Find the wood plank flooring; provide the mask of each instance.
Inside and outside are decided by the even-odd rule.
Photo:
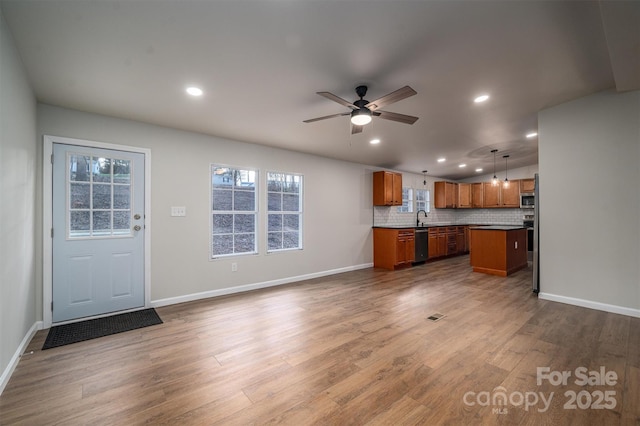
[[[37,333],[19,364],[0,399],[0,425],[136,425],[140,424],[223,425],[273,424],[366,425],[512,424],[525,425],[640,425],[640,319],[539,300],[530,291],[531,269],[525,269],[505,278],[472,273],[467,255],[398,271],[366,269],[243,294],[158,308],[164,324],[41,352],[46,330]],[[575,368],[600,369],[617,373],[616,385],[576,385]],[[572,372],[567,384],[537,383],[537,367]],[[608,409],[596,409],[606,391],[609,396]],[[426,319],[436,312],[446,315],[436,322]],[[572,408],[567,408],[573,391],[577,397]],[[551,399],[546,410],[541,398]]]

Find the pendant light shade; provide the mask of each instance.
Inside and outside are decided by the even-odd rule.
[[[371,115],[371,111],[367,108],[362,107],[361,109],[355,110],[351,113],[351,123],[355,125],[361,126],[370,123],[372,119]]]
[[[503,185],[506,188],[508,188],[510,184],[508,178],[508,167],[507,163],[509,156],[510,155],[504,155],[503,157],[505,160],[505,179]]]
[[[493,166],[494,172],[492,180],[492,184],[493,186],[497,186],[498,184],[498,179],[496,175],[496,153],[498,150],[496,149],[491,150],[491,152],[492,154],[493,152],[494,160],[494,168]]]

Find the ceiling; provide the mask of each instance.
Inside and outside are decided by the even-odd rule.
[[[524,134],[537,128],[537,111],[606,89],[631,90],[640,89],[638,61],[640,54],[640,2],[550,1],[407,1],[324,0],[212,1],[1,0],[0,5],[25,66],[37,99],[44,103],[387,168],[454,179],[472,177],[479,166],[487,174],[493,169],[492,149],[498,149],[498,156],[509,154],[509,169],[537,164],[537,138],[526,139]],[[356,101],[355,87],[362,83],[370,87],[366,99],[373,100],[409,84],[418,94],[382,109],[420,117],[413,126],[374,118],[361,134],[351,135],[348,116],[306,124],[302,120],[349,111],[345,107],[315,94],[325,90],[350,101]],[[196,99],[184,94],[190,84],[204,89],[204,96]],[[472,100],[482,92],[491,95],[489,101],[477,105]],[[368,144],[373,137],[382,140],[378,145]]]

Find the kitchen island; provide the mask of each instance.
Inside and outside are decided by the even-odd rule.
[[[501,276],[507,276],[527,266],[527,229],[521,226],[482,226],[478,227],[470,227],[470,262],[474,272],[477,272]]]

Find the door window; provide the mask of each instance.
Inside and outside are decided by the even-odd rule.
[[[132,168],[130,159],[123,159],[91,156],[75,153],[67,153],[67,198],[68,202],[67,221],[67,239],[118,237],[131,236],[131,178]]]

